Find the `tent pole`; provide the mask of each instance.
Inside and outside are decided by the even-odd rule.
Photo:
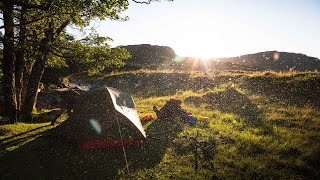
[[[126,166],[127,172],[129,175],[129,170],[127,158],[125,149],[124,145],[121,131],[119,122],[118,117],[116,117],[118,126],[118,128],[121,140],[123,152],[124,154]]]

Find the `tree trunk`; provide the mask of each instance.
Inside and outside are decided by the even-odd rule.
[[[17,108],[15,89],[15,63],[14,40],[14,20],[13,5],[8,1],[4,1],[3,4],[4,5],[3,12],[4,26],[5,32],[3,40],[3,61],[2,68],[4,76],[3,79],[3,85],[4,103],[4,107],[5,115],[9,118],[11,123],[15,123],[16,121],[16,106]]]
[[[35,106],[38,92],[39,84],[40,86],[40,81],[42,77],[44,70],[45,65],[45,61],[43,61],[43,55],[40,56],[42,57],[38,57],[35,62],[35,63],[32,68],[32,71],[29,78],[28,85],[26,91],[25,100],[23,105],[22,114],[23,117],[25,121],[32,121],[32,112]]]
[[[25,101],[23,105],[22,113],[22,117],[27,121],[32,121],[32,112],[35,107],[41,78],[42,78],[44,71],[46,62],[49,54],[49,50],[50,50],[49,44],[52,40],[53,36],[53,32],[49,30],[46,32],[46,36],[45,38],[41,40],[38,50],[38,53],[36,57],[36,60],[32,68],[32,70],[29,78],[28,85],[26,90]]]
[[[27,61],[25,62],[25,66],[23,70],[23,84],[21,92],[21,107],[20,105],[21,111],[24,103],[25,103],[27,88],[30,75],[30,72],[32,68],[32,66],[31,62]]]
[[[21,109],[22,102],[22,98],[23,80],[23,73],[25,68],[24,63],[24,61],[23,52],[17,52],[16,55],[16,64],[15,79],[16,93],[17,109],[18,113]]]
[[[25,57],[26,49],[25,51],[26,45],[26,27],[25,25],[21,25],[19,31],[19,46],[16,55],[15,73],[15,77],[16,95],[17,105],[18,115],[21,108],[22,100],[22,96],[23,82],[24,78],[23,77],[25,66]],[[22,8],[20,16],[20,24],[25,24],[25,8]]]
[[[69,24],[70,20],[66,20],[60,25],[58,29],[54,32],[54,25],[52,21],[48,23],[48,27],[46,31],[45,32],[45,38],[41,40],[39,45],[37,49],[37,53],[35,62],[32,68],[27,87],[25,96],[25,100],[23,104],[22,113],[22,117],[27,121],[32,121],[32,112],[34,108],[36,105],[36,103],[40,82],[44,72],[46,62],[47,62],[48,57],[50,50],[50,45],[54,40],[54,35],[58,36],[68,24]]]

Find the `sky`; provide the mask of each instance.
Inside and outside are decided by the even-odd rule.
[[[311,56],[320,58],[320,0],[175,0],[172,2],[155,2],[149,5],[136,4],[131,2],[128,9],[122,15],[129,16],[130,20],[122,22],[107,20],[101,22],[97,21],[92,23],[100,34],[104,36],[109,36],[115,40],[109,44],[113,46],[137,44],[146,44],[170,46],[175,50],[176,54],[183,56],[187,56],[213,58],[237,56],[245,54],[272,50],[301,53]]]

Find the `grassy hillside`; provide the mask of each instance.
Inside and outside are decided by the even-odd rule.
[[[297,73],[251,72],[216,72],[212,74],[203,74],[180,72],[158,71],[139,71],[88,77],[75,77],[84,83],[90,83],[98,86],[105,85],[115,87],[133,94],[135,98],[135,102],[140,116],[155,114],[152,110],[152,105],[163,106],[168,99],[172,97],[183,100],[183,108],[191,112],[199,119],[204,119],[193,126],[185,124],[175,124],[155,121],[144,124],[148,135],[152,137],[144,147],[130,147],[126,148],[129,164],[130,174],[126,173],[123,155],[121,148],[86,151],[81,150],[71,144],[62,143],[48,135],[49,127],[47,123],[7,125],[0,126],[0,174],[4,177],[16,176],[46,178],[64,178],[72,176],[109,178],[130,179],[229,179],[233,178],[240,179],[264,178],[281,179],[314,179],[320,176],[320,105],[318,99],[320,92],[320,74],[315,72]],[[171,128],[173,133],[160,133]]]

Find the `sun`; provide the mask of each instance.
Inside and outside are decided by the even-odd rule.
[[[249,39],[245,37],[240,33],[243,31],[236,31],[225,23],[225,21],[221,18],[214,22],[200,21],[202,20],[197,21],[193,24],[184,29],[175,37],[175,41],[170,44],[179,56],[198,57],[203,59],[207,59],[238,56],[240,51],[241,53],[243,48],[253,42],[246,40]]]
[[[174,48],[176,52],[177,55],[182,56],[189,57],[193,57],[205,60],[211,59],[213,58],[230,57],[231,54],[229,50],[227,44],[226,46],[225,42],[209,39],[211,38],[204,39],[206,38],[201,38],[197,39],[191,39],[189,40],[194,40],[187,43],[177,43]]]
[[[176,48],[176,54],[181,55],[179,56],[192,57],[199,59],[208,60],[206,59],[216,58],[220,55],[219,54],[217,51],[216,53],[214,48],[210,48],[210,46],[208,46],[201,44],[203,45],[191,46],[193,47],[187,46],[182,46],[178,48]]]

